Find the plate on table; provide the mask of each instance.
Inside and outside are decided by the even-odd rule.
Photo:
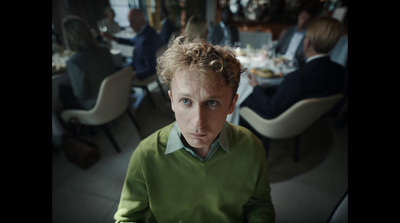
[[[278,78],[283,76],[283,74],[282,73],[274,74],[276,73],[272,70],[267,68],[253,68],[252,70],[251,68],[251,73],[256,75],[262,78]]]

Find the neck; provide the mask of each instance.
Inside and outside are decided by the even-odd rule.
[[[210,146],[201,148],[197,148],[193,147],[187,143],[186,139],[184,137],[182,133],[181,138],[181,139],[184,145],[190,149],[200,157],[204,159],[208,153],[210,149]]]

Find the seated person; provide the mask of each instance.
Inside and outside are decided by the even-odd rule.
[[[209,27],[210,29],[208,36],[208,41],[213,44],[224,45],[234,46],[234,43],[239,41],[239,31],[237,27],[230,25],[231,21],[232,21],[233,15],[229,8],[230,7],[224,7],[226,8],[222,9],[221,15],[221,19],[220,23],[213,25]]]
[[[186,35],[185,41],[189,41],[199,37],[207,41],[208,29],[207,24],[207,20],[203,17],[195,15],[192,15],[188,20],[185,27],[185,37]]]
[[[114,10],[110,7],[106,7],[104,10],[105,17],[97,22],[98,29],[98,31],[101,35],[103,32],[107,32],[113,34],[117,33],[117,32],[121,31],[121,28],[118,23],[114,20],[115,16],[115,14]],[[97,39],[101,45],[102,44],[107,47],[111,49],[111,43],[108,38],[103,38],[103,36],[98,34]]]
[[[142,11],[138,9],[131,9],[128,15],[128,19],[132,28],[136,32],[136,36],[132,39],[127,39],[115,37],[108,33],[104,33],[105,36],[113,39],[119,43],[123,44],[132,45],[134,46],[133,54],[131,63],[129,65],[133,67],[134,73],[134,78],[141,80],[147,77],[156,73],[156,55],[157,51],[161,46],[161,40],[160,36],[153,28],[149,26]]]
[[[160,14],[161,22],[161,30],[160,35],[162,43],[163,46],[168,45],[169,42],[173,32],[175,32],[176,29],[174,24],[173,23],[169,18],[169,13],[167,8],[162,6]]]
[[[101,83],[108,76],[115,72],[115,66],[113,58],[108,48],[100,47],[92,34],[88,25],[84,20],[76,16],[67,16],[62,22],[62,28],[66,47],[70,50],[75,52],[66,62],[66,67],[71,81],[71,85],[60,85],[60,99],[65,109],[84,109],[88,110],[94,107],[97,99]]]
[[[191,222],[195,223],[212,222],[275,222],[275,213],[270,194],[267,159],[260,140],[245,128],[225,122],[227,115],[233,112],[238,96],[236,92],[240,81],[240,75],[243,71],[240,63],[236,58],[234,52],[220,46],[210,44],[199,38],[185,43],[183,36],[178,36],[158,60],[157,73],[169,87],[168,93],[171,100],[171,106],[175,114],[176,121],[162,128],[143,140],[133,152],[128,168],[117,212],[114,216],[116,222],[144,222],[150,218],[150,222]]]
[[[342,66],[330,60],[328,53],[333,48],[343,32],[343,27],[337,19],[321,17],[310,22],[306,30],[305,37],[303,42],[304,48],[304,53],[307,58],[305,65],[292,73],[287,74],[281,84],[277,88],[275,92],[270,89],[263,89],[258,85],[258,81],[253,74],[249,74],[249,84],[253,86],[253,91],[242,103],[239,107],[248,107],[264,118],[268,119],[272,119],[278,116],[294,104],[303,99],[317,97],[323,97],[343,92],[345,80],[345,71]],[[239,124],[246,127],[251,128],[246,121],[240,118]]]
[[[303,52],[303,44],[302,44],[305,34],[305,30],[307,25],[317,14],[317,8],[312,4],[307,4],[302,7],[298,15],[297,21],[297,25],[292,26],[285,30],[281,33],[281,37],[278,41],[277,45],[275,47],[275,53],[283,55],[287,60],[293,61],[296,67],[300,67],[300,66],[304,65],[306,58]]]
[[[116,33],[122,30],[118,23],[114,20],[115,16],[115,14],[114,10],[110,7],[106,7],[104,11],[106,17],[97,22],[99,28],[101,28],[105,27],[104,31],[106,31],[112,34]],[[102,31],[101,29],[100,31]]]

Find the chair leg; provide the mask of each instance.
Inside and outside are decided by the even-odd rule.
[[[153,105],[153,108],[156,108],[155,104],[149,90],[147,86],[146,87],[142,87],[145,89],[148,96],[152,105]]]
[[[100,127],[104,132],[114,147],[119,154],[121,151],[111,132],[108,126],[106,125],[108,124],[103,124],[105,125],[101,125]]]
[[[300,139],[300,135],[296,135],[298,136],[295,136],[294,143],[294,162],[297,162],[298,160],[299,151]]]
[[[165,93],[160,81],[157,79],[157,83],[160,89],[162,95],[167,102],[168,100],[168,99]]]
[[[129,106],[126,111],[131,120],[137,129],[139,132],[140,130],[140,128],[137,122],[134,118],[129,109]]]

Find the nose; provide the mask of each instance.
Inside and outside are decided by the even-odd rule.
[[[195,108],[193,114],[193,123],[196,128],[196,129],[200,129],[207,125],[207,112],[205,108],[202,108],[202,106],[198,106],[200,107]]]

